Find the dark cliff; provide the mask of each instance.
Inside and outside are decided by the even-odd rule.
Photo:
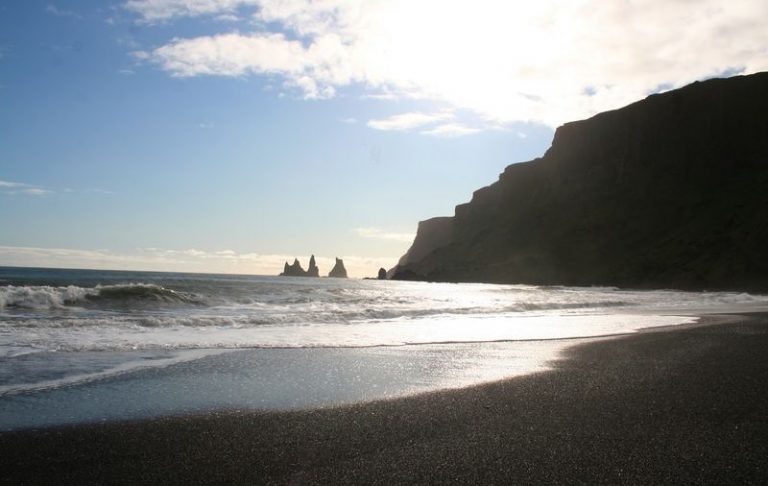
[[[433,251],[451,242],[453,238],[453,226],[454,218],[450,217],[437,217],[419,222],[416,235],[413,243],[409,250],[399,260],[397,266],[391,269],[388,273],[389,278],[396,274],[395,278],[404,280],[409,279],[419,280],[421,277],[409,270],[409,264],[416,264],[422,260]]]
[[[392,277],[444,281],[474,281],[543,284],[768,290],[768,72],[754,75],[704,81],[642,100],[626,107],[558,127],[551,147],[542,158],[508,166],[496,182],[475,192],[471,202],[457,206],[454,218],[444,218],[437,231],[419,231],[411,249],[394,271]]]

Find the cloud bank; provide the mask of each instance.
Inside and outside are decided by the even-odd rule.
[[[372,96],[429,98],[474,112],[496,123],[519,121],[543,123],[552,126],[627,104],[660,89],[677,87],[702,78],[726,73],[750,73],[768,69],[768,3],[763,0],[640,0],[626,3],[597,0],[541,0],[536,2],[408,0],[132,0],[123,4],[141,24],[168,23],[182,17],[196,17],[225,29],[227,24],[215,23],[216,16],[237,17],[251,26],[249,32],[229,32],[170,40],[162,46],[135,54],[175,77],[272,75],[305,98],[328,98],[349,85],[361,85]],[[461,131],[449,125],[442,129],[442,135]]]
[[[355,233],[359,236],[365,238],[389,240],[409,243],[413,241],[415,237],[415,233],[401,233],[385,231],[379,228],[371,227],[364,228],[356,228]]]
[[[392,116],[382,119],[369,120],[366,126],[379,130],[389,131],[393,130],[397,131],[408,130],[441,121],[449,120],[455,117],[453,114],[446,112],[428,113],[412,112]]]

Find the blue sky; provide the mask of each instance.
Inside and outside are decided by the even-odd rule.
[[[634,12],[576,1],[583,15],[575,16],[573,8],[546,1],[530,6],[508,2],[455,2],[448,8],[438,2],[253,0],[29,1],[0,3],[0,264],[108,268],[277,273],[284,259],[318,254],[321,271],[329,271],[334,256],[343,257],[354,276],[374,275],[379,266],[390,267],[407,248],[419,220],[453,213],[453,206],[468,200],[473,190],[493,182],[506,165],[543,155],[558,124],[638,100],[661,85],[671,88],[723,72],[755,72],[766,68],[768,37],[753,18],[766,18],[762,2],[736,1],[729,11],[705,0],[700,13],[688,11],[685,2],[639,2],[643,8]],[[685,16],[687,24],[671,40],[662,28],[646,33],[652,27],[678,23]],[[612,19],[623,28],[589,29]],[[641,40],[625,40],[628,27],[642,34]]]

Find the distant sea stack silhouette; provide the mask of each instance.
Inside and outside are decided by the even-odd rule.
[[[380,268],[378,272],[377,279],[381,280],[385,280],[387,277],[387,272],[385,268]]]
[[[586,120],[568,123],[557,129],[551,148],[540,159],[508,166],[496,182],[475,192],[470,202],[456,207],[455,216],[422,221],[412,246],[390,273],[396,279],[571,285],[607,285],[641,288],[676,288],[698,290],[768,290],[768,72],[753,75],[703,81],[661,94],[656,94],[618,110],[602,113]]]
[[[335,278],[347,278],[347,272],[344,266],[343,260],[338,258],[335,259],[335,264],[333,268],[329,273],[328,277]]]
[[[314,255],[311,255],[309,262],[309,267],[306,271],[302,268],[298,259],[295,259],[293,264],[289,265],[288,262],[285,263],[283,272],[278,275],[281,276],[291,276],[314,277],[319,277],[319,269],[316,264]]]
[[[319,270],[316,264],[315,258],[312,254],[309,261],[309,267],[307,271],[307,275],[305,276],[312,277],[319,277]]]

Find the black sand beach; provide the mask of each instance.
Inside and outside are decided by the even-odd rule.
[[[280,484],[662,484],[766,484],[768,471],[768,319],[764,316],[736,316],[731,322],[702,325],[663,331],[646,332],[574,347],[554,370],[471,388],[341,408],[300,412],[223,414],[4,433],[0,434],[0,475],[4,484],[207,483]]]

